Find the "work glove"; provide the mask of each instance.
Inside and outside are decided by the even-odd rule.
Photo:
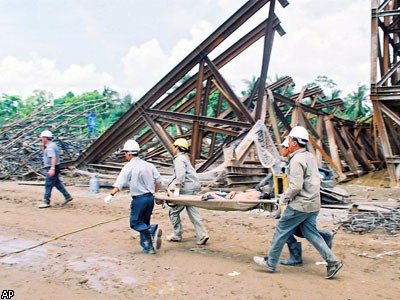
[[[113,197],[113,196],[114,195],[110,194],[108,195],[104,198],[104,202],[106,203],[110,203]]]
[[[180,194],[180,188],[175,188],[174,193],[174,197],[178,197]]]

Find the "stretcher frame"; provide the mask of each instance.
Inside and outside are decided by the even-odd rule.
[[[269,211],[274,218],[279,218],[281,209],[279,204],[273,199],[270,200],[266,199],[242,200],[226,199],[217,199],[201,200],[202,195],[191,195],[169,196],[165,193],[155,193],[155,199],[158,204],[163,202],[169,205],[179,205],[199,207],[200,208],[209,210],[226,211],[247,211],[259,208],[264,210]]]

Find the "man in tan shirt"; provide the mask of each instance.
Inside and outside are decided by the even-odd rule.
[[[308,131],[303,127],[296,125],[289,134],[289,152],[291,153],[288,171],[289,186],[280,199],[281,203],[288,205],[285,211],[279,220],[272,239],[268,256],[264,257],[254,256],[255,263],[264,267],[271,273],[275,272],[282,249],[289,237],[294,234],[298,227],[304,236],[318,251],[324,259],[328,263],[326,279],[332,279],[344,264],[340,263],[319,233],[315,223],[321,206],[320,195],[320,180],[317,162],[313,154],[306,150],[306,145],[309,140]]]

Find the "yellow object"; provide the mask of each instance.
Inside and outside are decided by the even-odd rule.
[[[178,140],[177,138],[173,144],[175,146],[180,147],[186,150],[188,150],[189,146],[189,144],[187,140],[183,138],[178,138]]]
[[[276,195],[280,195],[288,189],[288,179],[286,174],[281,171],[279,174],[275,174],[274,170],[272,167],[271,170],[273,175],[274,189],[274,194]],[[282,216],[284,212],[287,207],[288,206],[280,203],[277,205],[279,206],[278,211],[279,209],[279,216]],[[280,193],[279,188],[279,181],[281,181],[283,190],[282,193]]]
[[[275,174],[274,170],[272,167],[271,170],[273,176],[274,190],[274,194],[277,195],[281,194],[279,190],[279,180],[283,181],[282,182],[283,192],[287,190],[288,186],[288,182],[287,175],[282,172],[278,173],[280,174]]]

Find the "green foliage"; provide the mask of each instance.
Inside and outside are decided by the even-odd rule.
[[[23,106],[23,103],[20,97],[11,95],[3,94],[0,99],[0,123],[2,123],[15,118],[16,117],[18,118],[22,116],[18,114],[20,110]]]
[[[3,94],[0,98],[0,125],[9,122],[13,122],[23,118],[39,110],[50,113],[60,110],[60,112],[67,110],[71,107],[74,107],[73,115],[84,114],[93,103],[100,103],[94,107],[94,113],[97,121],[96,130],[96,136],[100,135],[119,119],[124,113],[132,107],[133,101],[131,95],[127,95],[121,98],[117,92],[105,86],[102,92],[96,91],[86,92],[79,95],[69,92],[63,96],[56,99],[49,93],[43,90],[35,90],[32,95],[23,100],[20,96]],[[367,103],[367,87],[364,85],[359,85],[357,90],[348,94],[344,99],[344,111],[336,111],[335,114],[340,117],[350,120],[356,120],[373,112],[371,108]],[[323,89],[325,96],[321,101],[339,98],[342,91],[337,88],[337,84],[326,76],[319,76],[307,87],[319,86]],[[207,106],[206,116],[215,118],[219,100],[221,96],[219,91],[215,91],[209,95]],[[253,90],[257,81],[254,75],[251,80],[247,80],[247,90],[240,92],[244,95],[250,94]],[[189,99],[195,96],[195,89],[186,95],[180,102],[171,107],[172,111],[184,103]],[[227,100],[222,97],[220,111],[222,112],[229,108]],[[269,77],[266,83],[267,86],[285,77],[276,75],[274,81]],[[176,128],[173,124],[166,129],[172,136],[176,136]],[[75,122],[85,128],[86,123],[86,118],[84,116]],[[291,96],[294,92],[294,88],[290,85],[285,92],[285,96]],[[185,76],[178,85],[171,90],[178,87],[191,77]],[[324,110],[329,113],[333,112],[335,108],[328,108]],[[149,128],[145,128],[142,132],[149,130]]]
[[[341,90],[337,89],[337,84],[331,79],[324,75],[319,75],[314,81],[314,82],[307,84],[307,87],[311,88],[317,86],[318,86],[323,90],[325,95],[325,99],[329,100],[339,98],[341,93]]]
[[[338,110],[334,113],[339,117],[344,119],[356,121],[365,116],[372,113],[372,110],[370,106],[368,106],[368,98],[366,93],[367,91],[367,86],[359,84],[357,90],[350,93],[343,99],[344,111]],[[337,88],[337,84],[326,76],[318,76],[315,81],[307,85],[309,87],[320,86],[324,92],[325,97],[320,100],[322,101],[340,98],[342,91]],[[332,113],[336,108],[327,108],[323,110],[328,113]]]
[[[35,90],[32,95],[23,100],[18,96],[14,96],[3,94],[0,99],[0,125],[7,123],[16,121],[35,112],[40,110],[41,114],[53,114],[59,123],[64,119],[68,119],[72,115],[77,116],[70,121],[75,125],[81,125],[84,130],[81,134],[85,134],[87,125],[86,112],[89,110],[93,110],[96,120],[96,136],[98,136],[110,127],[124,113],[132,106],[132,98],[130,95],[120,98],[117,92],[105,87],[102,92],[97,91],[87,92],[75,96],[72,92],[67,92],[64,96],[54,99],[51,94],[41,90]],[[45,127],[50,124],[44,124]],[[63,127],[58,129],[62,131]]]
[[[251,80],[248,80],[244,79],[243,81],[247,86],[246,90],[245,91],[241,91],[242,96],[248,95],[252,95],[251,94],[255,87],[257,82],[257,77],[255,76],[253,76]]]
[[[345,109],[343,112],[339,112],[337,115],[345,119],[352,120],[358,120],[372,113],[372,108],[368,104],[366,92],[367,92],[367,86],[359,84],[357,90],[350,93],[344,98],[344,103]]]
[[[368,104],[367,89],[367,85],[359,85],[356,91],[351,92],[343,99],[344,107],[344,111],[338,110],[334,107],[323,108],[326,113],[334,113],[339,117],[349,120],[357,120],[367,115],[372,113],[372,109]],[[308,88],[319,87],[322,89],[324,96],[317,100],[321,102],[340,98],[342,91],[337,86],[335,81],[324,75],[319,75],[315,80],[307,85]],[[256,77],[254,75],[251,80],[243,80],[247,85],[246,90],[240,92],[243,96],[250,95],[254,88],[257,81]],[[286,76],[275,75],[274,80],[270,77],[267,78],[266,87]],[[288,97],[294,94],[294,87],[288,86],[284,95]],[[302,102],[307,105],[311,105],[311,99],[306,99]],[[281,93],[283,92],[282,87],[275,92]]]
[[[218,100],[220,96],[220,92],[219,91],[215,91],[209,95],[209,100],[208,100],[206,116],[210,117],[214,117],[217,115],[215,115],[217,110],[218,104]],[[222,99],[220,111],[225,111],[229,106],[228,102],[224,99]]]

